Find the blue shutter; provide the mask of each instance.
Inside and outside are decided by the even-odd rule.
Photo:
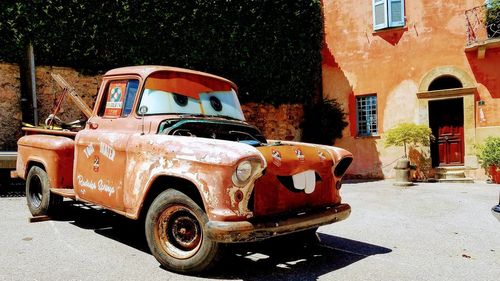
[[[404,26],[405,24],[404,2],[404,0],[387,0],[389,1],[388,12],[389,23],[389,27],[397,27]]]
[[[389,0],[373,0],[373,30],[377,30],[389,27],[388,26],[387,3],[387,1]]]

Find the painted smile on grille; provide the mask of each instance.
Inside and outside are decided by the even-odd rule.
[[[278,180],[289,190],[293,192],[305,192],[306,194],[310,194],[314,192],[317,181],[321,181],[321,177],[316,172],[312,170],[308,170],[291,176],[277,176]]]

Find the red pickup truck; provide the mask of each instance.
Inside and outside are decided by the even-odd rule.
[[[136,66],[111,70],[104,75],[94,109],[83,130],[76,132],[31,129],[18,142],[17,175],[26,180],[26,196],[29,209],[34,216],[50,214],[65,197],[97,205],[135,220],[144,219],[146,238],[152,254],[167,269],[178,272],[196,272],[204,270],[213,265],[223,243],[249,242],[302,231],[314,231],[318,227],[348,218],[351,210],[349,205],[341,203],[340,191],[342,178],[352,160],[352,153],[335,147],[294,142],[266,140],[259,130],[245,121],[237,96],[237,85],[224,78],[201,72],[164,66]]]

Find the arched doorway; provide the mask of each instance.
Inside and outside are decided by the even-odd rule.
[[[429,101],[429,125],[436,139],[431,145],[432,167],[456,165],[460,166],[464,164],[464,137],[463,98],[447,98],[449,99],[433,100]],[[462,88],[462,84],[460,80],[454,76],[450,75],[443,75],[434,79],[429,85],[428,92]]]
[[[474,100],[475,85],[468,73],[454,66],[442,66],[434,69],[428,72],[421,81],[417,95],[419,99],[419,105],[420,119],[423,124],[427,123],[432,130],[436,140],[430,147],[430,154],[433,167],[454,166],[466,166],[473,162],[477,164],[477,160],[469,161],[473,158],[474,129],[475,125]]]

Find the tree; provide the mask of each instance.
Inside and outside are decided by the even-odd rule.
[[[407,144],[414,145],[420,144],[425,146],[429,146],[431,141],[434,141],[435,138],[432,134],[432,130],[428,126],[424,125],[419,125],[412,123],[402,123],[386,131],[385,142],[385,147],[394,146],[404,146],[404,157],[407,158]]]

